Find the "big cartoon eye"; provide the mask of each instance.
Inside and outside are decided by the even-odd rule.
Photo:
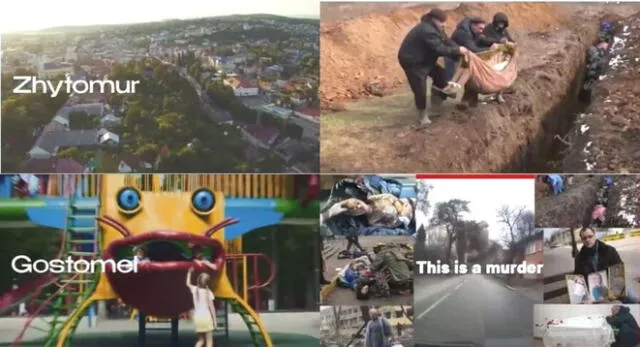
[[[139,191],[133,188],[126,187],[120,190],[117,196],[117,202],[119,207],[123,213],[129,213],[127,214],[135,213],[141,206],[141,195]]]
[[[213,210],[215,206],[216,200],[214,193],[208,189],[203,188],[197,190],[193,193],[191,201],[193,209],[199,214],[208,214]]]

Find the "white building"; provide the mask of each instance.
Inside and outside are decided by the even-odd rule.
[[[253,96],[257,96],[259,93],[259,89],[257,85],[252,85],[247,82],[234,77],[224,79],[224,84],[232,88],[234,91],[235,96],[240,97]]]

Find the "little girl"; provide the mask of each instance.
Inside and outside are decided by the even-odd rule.
[[[214,304],[215,296],[208,286],[211,277],[206,273],[201,273],[197,278],[197,285],[191,285],[191,275],[194,268],[190,268],[187,273],[186,284],[192,294],[194,308],[192,316],[198,338],[195,347],[213,347],[213,334],[216,324],[216,316]]]

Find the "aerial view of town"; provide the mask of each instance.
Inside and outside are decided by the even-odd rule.
[[[2,34],[2,125],[2,171],[42,173],[119,172],[235,172],[260,173],[287,172],[319,172],[319,102],[318,98],[319,66],[319,20],[313,16],[297,16],[282,14],[247,14],[243,12],[215,12],[224,4],[215,4],[210,12],[198,8],[190,18],[151,20],[132,24],[61,25],[36,31],[15,31]],[[256,1],[245,1],[248,9],[257,8],[250,5]]]

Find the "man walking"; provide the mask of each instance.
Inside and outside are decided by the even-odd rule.
[[[391,325],[387,319],[381,316],[380,312],[376,308],[372,308],[369,313],[370,315],[370,320],[366,326],[364,335],[365,339],[364,347],[389,347],[390,343],[393,338],[391,327]]]
[[[446,13],[440,9],[432,9],[429,13],[425,14],[420,21],[406,36],[402,43],[398,53],[398,60],[406,75],[412,91],[421,125],[427,125],[431,123],[426,106],[426,95],[427,77],[432,77],[433,83],[431,98],[431,107],[440,106],[447,96],[443,91],[447,86],[448,81],[444,69],[437,64],[437,58],[442,57],[457,57],[465,54],[469,51],[449,39],[444,32],[444,23],[447,18]]]

